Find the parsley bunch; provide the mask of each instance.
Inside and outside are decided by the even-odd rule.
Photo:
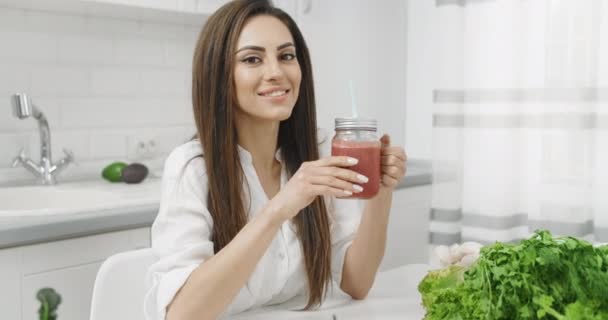
[[[595,247],[589,242],[571,237],[553,238],[547,230],[536,231],[532,237],[517,244],[496,243],[482,248],[478,261],[469,268],[454,266],[430,272],[421,282],[418,287],[426,312],[425,320],[508,320],[516,319],[587,320],[608,320],[608,246]]]

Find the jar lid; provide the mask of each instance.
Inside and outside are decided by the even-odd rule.
[[[352,129],[369,130],[373,130],[373,131],[377,130],[377,120],[373,119],[355,118],[335,118],[335,129]]]

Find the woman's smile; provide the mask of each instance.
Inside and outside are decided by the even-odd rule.
[[[269,101],[273,103],[281,103],[286,101],[291,91],[292,90],[282,87],[271,87],[273,88],[268,88],[258,92],[258,96],[259,96],[265,100],[263,101]]]

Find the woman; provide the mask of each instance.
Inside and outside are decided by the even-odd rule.
[[[382,138],[383,177],[381,191],[360,209],[356,200],[338,199],[361,191],[360,184],[367,178],[347,169],[358,160],[346,157],[319,156],[319,149],[326,150],[331,139],[326,135],[318,139],[317,134],[312,72],[309,53],[301,33],[291,18],[265,0],[236,0],[225,5],[209,18],[200,35],[193,62],[193,109],[199,137],[175,149],[166,161],[160,212],[152,228],[152,245],[160,259],[148,272],[151,287],[146,298],[146,313],[149,319],[213,319],[257,306],[281,303],[299,294],[308,294],[307,310],[320,304],[332,279],[354,299],[363,299],[371,287],[384,252],[388,218],[393,188],[405,174],[405,154],[402,148],[388,146],[388,135]]]

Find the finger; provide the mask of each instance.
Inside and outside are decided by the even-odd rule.
[[[390,144],[390,136],[388,134],[384,134],[380,139],[381,142],[383,147],[391,145]]]
[[[383,175],[382,178],[382,184],[388,187],[393,187],[397,185],[398,181],[398,180],[388,175]]]
[[[336,167],[319,167],[312,169],[311,174],[314,175],[327,176],[331,176],[339,178],[343,180],[348,181],[359,184],[368,182],[369,178],[352,170]]]
[[[314,185],[318,185],[327,186],[332,188],[344,190],[353,193],[358,193],[363,191],[363,187],[357,184],[354,184],[332,176],[314,176],[309,179],[309,182]]]
[[[394,155],[389,155],[387,156],[382,156],[381,160],[381,164],[384,165],[392,165],[401,167],[405,167],[405,161],[402,159]]]
[[[401,170],[401,171],[405,171],[406,169],[406,164],[403,162],[398,161],[390,164],[381,163],[381,167],[382,168],[381,172],[385,172],[389,167],[395,167]]]
[[[346,156],[332,156],[324,158],[312,162],[316,167],[326,166],[349,167],[357,164],[359,160],[355,158]]]
[[[392,155],[397,157],[405,161],[407,160],[407,157],[404,151],[401,147],[386,147],[382,149],[382,156],[387,156]]]
[[[337,188],[333,188],[328,186],[322,185],[313,185],[312,187],[311,185],[311,190],[315,195],[320,196],[326,196],[343,197],[347,197],[352,195],[352,192],[350,191]]]
[[[382,172],[383,174],[388,175],[394,178],[398,179],[404,176],[405,170],[402,168],[394,166],[382,166]]]

